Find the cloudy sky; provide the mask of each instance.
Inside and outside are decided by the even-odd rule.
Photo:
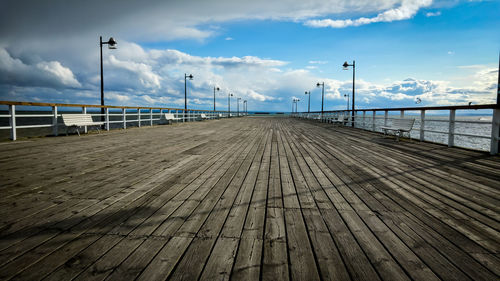
[[[500,1],[422,0],[280,0],[159,0],[143,1],[121,0],[3,0],[0,5],[0,100],[94,104],[100,104],[99,35],[106,40],[112,36],[118,43],[116,50],[103,49],[105,102],[109,105],[184,107],[184,73],[193,74],[195,78],[188,83],[189,108],[213,109],[213,86],[222,88],[217,94],[217,108],[226,109],[228,92],[247,101],[249,110],[290,111],[293,97],[300,98],[299,110],[307,110],[305,91],[311,91],[311,110],[319,110],[321,105],[321,90],[315,86],[317,82],[325,82],[325,110],[346,108],[346,95],[352,92],[352,70],[342,70],[343,61],[356,60],[356,106],[360,108],[413,106],[418,98],[422,105],[477,104],[495,102],[500,44],[499,17]]]

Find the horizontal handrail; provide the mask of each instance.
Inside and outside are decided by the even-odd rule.
[[[30,106],[41,106],[50,107],[54,106],[61,107],[81,107],[104,108],[127,109],[141,109],[174,110],[179,110],[184,111],[184,109],[182,108],[155,107],[128,106],[119,106],[103,105],[105,106],[100,105],[78,104],[73,104],[51,103],[28,102],[8,101],[0,101],[0,105],[7,105]],[[212,110],[187,109],[188,111],[211,112],[215,112]],[[217,110],[217,112],[228,112],[223,110]]]
[[[162,120],[162,115],[166,113],[175,114],[177,120],[182,120],[182,122],[210,119],[224,118],[237,115],[230,112],[222,110],[206,110],[158,107],[124,106],[110,106],[78,104],[45,103],[31,102],[7,101],[0,101],[0,106],[4,105],[8,106],[8,114],[4,114],[0,115],[0,119],[4,120],[8,118],[9,126],[0,126],[0,130],[10,130],[10,137],[13,141],[17,139],[17,129],[24,129],[52,127],[53,135],[58,136],[58,127],[64,124],[59,123],[62,113],[69,114],[80,112],[100,119],[103,124],[105,129],[109,132],[111,124],[121,124],[120,128],[127,129],[128,123],[135,122],[134,126],[140,127],[145,124],[151,126]],[[50,107],[50,110],[37,109],[32,111],[24,108],[21,110],[16,106],[27,107]],[[247,112],[238,112],[237,116],[246,116]],[[39,118],[29,121],[22,121],[28,118]],[[98,108],[102,110],[92,110],[88,111],[89,108]],[[47,118],[52,119],[51,123],[47,125]],[[66,109],[67,108],[78,108],[78,110]],[[83,126],[86,133],[87,131],[87,126]],[[21,120],[23,124],[16,122]],[[128,119],[132,116],[134,120]],[[206,114],[206,118],[201,117]]]
[[[356,127],[361,129],[380,132],[382,124],[387,127],[388,123],[401,118],[415,118],[417,127],[410,130],[418,133],[420,137],[411,137],[420,139],[420,141],[430,141],[425,138],[425,133],[435,133],[443,135],[447,135],[447,143],[450,147],[455,146],[455,136],[482,139],[490,139],[490,154],[497,154],[500,149],[498,140],[500,132],[500,105],[496,104],[481,104],[479,105],[464,105],[442,106],[391,108],[356,109],[353,114],[352,110],[337,110],[305,112],[298,112],[292,113],[292,117],[297,117],[313,119],[323,122],[329,122]],[[490,120],[457,120],[457,111],[464,110],[478,110],[491,109],[493,113]],[[470,148],[480,148],[485,149],[487,144],[484,142],[461,141]],[[438,114],[433,113],[446,111],[447,119],[440,119]],[[431,141],[443,143],[443,138],[431,137]],[[491,132],[487,132],[488,128],[481,125],[491,125]],[[426,114],[432,110],[431,118],[426,118]],[[389,114],[389,112],[399,112],[399,114]],[[384,112],[384,114],[377,114],[377,112]],[[404,116],[407,111],[411,112]],[[371,111],[371,115],[366,113]]]
[[[355,111],[367,112],[368,111],[402,111],[400,110],[409,111],[432,110],[464,110],[469,109],[473,110],[482,109],[500,109],[500,105],[494,104],[480,104],[478,105],[464,105],[442,106],[432,106],[410,107],[388,108],[370,108],[366,109],[362,108],[358,109],[355,109]],[[351,112],[352,110],[343,109],[345,110],[331,110],[323,111],[323,113],[348,112]],[[310,113],[321,113],[321,111],[311,111]],[[302,113],[307,113],[309,112],[299,112]]]

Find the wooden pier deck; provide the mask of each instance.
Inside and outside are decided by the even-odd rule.
[[[244,118],[121,130],[83,136],[51,137],[0,143],[0,280],[228,280],[500,280],[500,158],[483,153],[408,140],[397,142],[380,134],[290,118],[248,117]]]

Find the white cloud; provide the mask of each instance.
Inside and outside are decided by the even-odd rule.
[[[346,108],[344,94],[352,94],[352,83],[350,79],[343,81],[326,78],[310,72],[308,68],[319,66],[323,61],[313,61],[303,69],[293,69],[285,61],[261,58],[256,56],[222,57],[198,56],[172,49],[145,49],[136,44],[121,40],[119,49],[107,52],[104,58],[105,77],[104,81],[106,104],[140,106],[184,107],[184,73],[193,73],[194,80],[188,82],[188,104],[196,108],[211,109],[213,104],[213,86],[217,85],[222,90],[216,93],[217,109],[227,109],[227,96],[229,92],[249,101],[249,110],[289,110],[292,94],[305,101],[304,91],[311,91],[311,109],[315,110],[321,100],[321,88],[316,87],[317,82],[325,82],[325,109],[331,109],[335,107]],[[50,102],[99,104],[99,67],[95,61],[74,74],[66,64],[51,59],[28,61],[15,57],[5,49],[0,48],[0,99]],[[473,73],[465,78],[464,86],[457,87],[455,83],[417,79],[398,81],[389,80],[379,84],[360,79],[356,79],[356,104],[360,107],[414,106],[414,101],[418,96],[422,101],[421,105],[454,104],[466,104],[470,101],[476,104],[493,102],[496,83],[496,68],[479,65],[459,66],[462,71]],[[231,107],[235,109],[235,101],[233,97]]]
[[[13,58],[4,48],[0,48],[0,82],[7,84],[30,86],[65,87],[81,87],[81,85],[75,77],[73,73],[69,68],[62,66],[60,62],[56,61],[42,61],[32,64],[27,64],[17,58]]]
[[[253,90],[248,90],[246,94],[252,99],[263,102],[266,101],[271,101],[275,99],[274,97],[263,95],[265,94],[261,94]]]
[[[235,40],[231,37],[226,37],[225,39],[226,41],[230,41]]]
[[[399,7],[390,9],[378,14],[377,16],[369,18],[363,17],[356,19],[340,19],[334,20],[330,19],[314,20],[307,20],[305,23],[306,26],[314,27],[318,28],[322,27],[343,28],[350,26],[357,26],[380,22],[389,22],[409,19],[413,17],[421,8],[429,6],[432,4],[432,0],[405,0],[401,2]]]
[[[441,12],[439,11],[435,12],[430,12],[426,13],[426,17],[431,17],[440,16],[441,14]]]
[[[123,105],[130,101],[131,99],[131,97],[130,96],[117,93],[113,92],[107,92],[106,94],[107,98],[108,98],[112,100],[117,102],[113,104]]]
[[[175,1],[152,0],[145,2],[113,0],[102,1],[98,0],[74,1],[69,6],[65,1],[5,0],[6,4],[0,12],[0,26],[10,28],[0,28],[0,38],[8,41],[14,39],[22,41],[47,38],[63,40],[68,42],[76,38],[82,42],[95,38],[96,30],[105,34],[111,32],[117,37],[143,41],[157,41],[183,39],[196,39],[201,40],[220,34],[218,24],[236,20],[269,20],[294,21],[323,16],[343,13],[347,11],[359,13],[373,13],[389,9],[409,0],[361,0],[355,1],[333,0],[311,0],[307,1],[293,0],[274,1],[262,0],[249,1],[245,0],[209,0]],[[20,11],[22,11],[22,20],[18,20]]]
[[[160,88],[160,83],[161,77],[157,74],[152,71],[152,66],[144,63],[139,63],[131,61],[123,61],[116,59],[114,55],[109,55],[109,61],[110,65],[115,67],[119,69],[123,69],[135,74],[135,76],[141,84],[143,86],[147,88]]]
[[[327,61],[323,61],[319,60],[317,61],[309,61],[309,64],[326,64],[329,62]]]

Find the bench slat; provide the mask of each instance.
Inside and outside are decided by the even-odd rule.
[[[412,129],[415,119],[394,119],[391,126],[387,126],[381,127],[382,129],[389,130],[408,131],[409,131]]]
[[[62,117],[64,125],[69,126],[93,126],[102,125],[105,123],[103,122],[94,122],[91,115],[89,114],[61,114]]]
[[[174,117],[176,116],[172,113],[165,113],[164,116],[166,120],[181,120],[181,118]]]

